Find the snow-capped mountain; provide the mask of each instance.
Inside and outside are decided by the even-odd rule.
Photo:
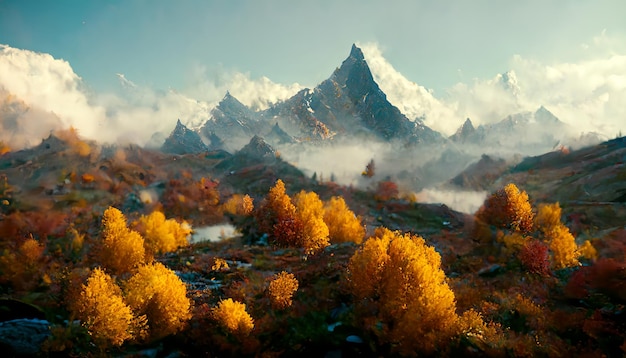
[[[499,151],[503,153],[520,153],[528,155],[534,155],[544,153],[562,145],[568,145],[572,143],[574,130],[555,116],[549,110],[542,106],[534,112],[523,112],[510,115],[498,122],[479,126],[475,129],[469,117],[465,122],[450,139],[454,142],[468,146],[475,146],[485,148],[493,148],[492,151]]]
[[[331,76],[313,89],[304,89],[285,101],[280,102],[263,111],[254,112],[228,93],[224,98],[211,112],[211,116],[202,127],[200,132],[205,138],[216,137],[222,140],[226,150],[238,149],[255,135],[261,135],[274,144],[278,142],[303,141],[324,141],[345,136],[371,138],[388,141],[395,140],[405,143],[441,143],[445,141],[444,137],[418,120],[411,121],[387,100],[386,96],[375,81],[360,48],[353,44],[349,57],[333,72]],[[210,146],[215,146],[212,140]]]

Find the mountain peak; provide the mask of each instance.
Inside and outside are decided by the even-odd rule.
[[[202,141],[200,137],[197,133],[190,130],[178,119],[176,126],[169,136],[162,145],[161,150],[166,153],[183,154],[207,152],[207,147]]]
[[[275,150],[260,137],[258,135],[254,135],[251,139],[249,143],[239,150],[238,155],[246,155],[253,158],[275,158],[276,154]]]
[[[364,56],[362,50],[354,44],[353,44],[351,49],[350,56],[351,57],[357,60],[364,60]]]
[[[548,123],[553,123],[560,122],[560,120],[551,112],[542,105],[535,113],[534,115],[535,119],[539,122]]]
[[[239,105],[244,106],[237,98],[231,95],[229,91],[228,90],[222,99],[219,104],[228,103],[234,103]]]
[[[466,120],[460,128],[450,137],[452,140],[459,141],[464,141],[468,139],[476,130],[473,124],[470,119],[471,118],[467,118]]]

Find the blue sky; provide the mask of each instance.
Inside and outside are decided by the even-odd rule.
[[[249,73],[252,78],[266,76],[278,83],[299,83],[306,86],[313,86],[330,75],[347,55],[353,42],[376,42],[384,52],[385,58],[407,78],[440,94],[457,82],[490,77],[509,69],[511,59],[515,54],[549,63],[553,61],[574,61],[586,56],[580,45],[605,30],[610,35],[626,37],[626,1],[571,1],[371,1],[367,0],[333,1],[162,1],[134,0],[118,1],[38,1],[0,0],[0,43],[18,48],[48,53],[69,62],[76,73],[83,78],[88,86],[98,91],[108,91],[118,87],[117,73],[122,73],[134,83],[160,89],[182,89],[193,81],[199,67],[213,75],[224,69]]]

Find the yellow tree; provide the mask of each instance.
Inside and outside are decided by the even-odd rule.
[[[360,244],[364,238],[365,232],[365,228],[361,225],[361,221],[349,208],[341,196],[337,196],[331,198],[326,204],[324,208],[324,221],[327,225],[329,230],[329,238],[332,243],[347,242],[353,242]]]
[[[129,306],[125,304],[120,287],[113,280],[113,279],[100,268],[95,268],[89,277],[86,284],[83,285],[77,302],[73,302],[73,312],[86,328],[96,343],[102,346],[112,345],[117,346],[123,344],[127,340],[133,338],[133,328],[134,316]]]
[[[278,179],[274,187],[271,187],[267,195],[255,211],[255,217],[258,229],[261,233],[269,235],[277,244],[287,246],[297,246],[301,244],[302,224],[298,219],[296,215],[296,208],[292,202],[290,197],[286,194],[285,186],[282,180]]]
[[[160,338],[180,331],[191,316],[190,309],[190,302],[186,295],[186,286],[174,272],[158,262],[157,263],[140,266],[137,273],[130,278],[125,285],[126,301],[138,316],[146,315],[150,337],[155,338]]]
[[[552,264],[555,269],[578,266],[579,262],[580,253],[574,237],[566,226],[561,223],[561,209],[558,202],[551,204],[543,204],[538,206],[538,212],[535,221],[536,227],[543,235],[545,240],[549,245],[552,256]]]
[[[318,195],[314,192],[302,191],[295,195],[294,200],[296,211],[296,217],[302,224],[301,245],[307,254],[318,252],[329,245],[329,230],[324,221],[324,206]]]
[[[439,254],[420,237],[379,228],[351,258],[348,267],[349,286],[357,301],[357,306],[366,307],[361,312],[375,312],[376,317],[372,320],[374,327],[370,327],[383,341],[397,345],[401,354],[420,352],[432,354],[439,345],[446,346],[449,342],[460,330],[454,294],[448,285],[445,274],[440,267],[441,259]],[[375,326],[380,323],[384,324],[381,330]]]
[[[173,219],[166,219],[165,215],[159,211],[155,211],[146,216],[142,215],[136,224],[136,229],[144,236],[146,251],[152,254],[157,254],[176,251],[179,247],[188,246],[188,237],[191,232],[190,226],[185,223],[179,223]]]
[[[115,274],[120,274],[130,272],[145,261],[145,255],[144,240],[138,232],[128,229],[125,217],[121,211],[110,206],[104,213],[102,221],[102,245],[100,255],[100,260],[103,266]]]
[[[253,199],[248,195],[235,194],[225,202],[222,206],[224,212],[232,215],[236,215],[247,216],[254,210]]]
[[[533,228],[533,219],[534,215],[526,191],[520,191],[515,184],[511,183],[503,188],[490,195],[485,201],[484,205],[480,208],[475,217],[481,222],[501,228],[524,233],[530,232]]]

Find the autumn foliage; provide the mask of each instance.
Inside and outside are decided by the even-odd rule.
[[[138,232],[131,230],[127,227],[126,219],[122,212],[115,208],[109,207],[104,213],[102,221],[102,245],[99,257],[100,261],[105,268],[115,274],[119,274],[133,271],[137,267],[145,262],[145,255],[144,240]]]
[[[284,309],[292,305],[292,297],[298,288],[298,282],[293,274],[282,271],[281,273],[274,275],[269,285],[268,291],[272,307],[279,309]]]
[[[421,352],[432,355],[440,345],[445,345],[458,333],[459,325],[454,294],[448,285],[445,273],[440,269],[441,256],[420,237],[379,228],[372,237],[368,238],[361,249],[350,259],[348,270],[350,288],[358,306],[363,310],[365,316],[373,312],[375,317],[364,317],[364,322],[372,322],[369,328],[383,341],[397,346],[400,353]]]
[[[133,276],[125,283],[126,301],[137,316],[146,316],[149,333],[151,338],[158,338],[176,333],[182,329],[191,316],[190,311],[190,302],[186,295],[186,286],[173,272],[158,262],[141,266]]]
[[[74,312],[77,318],[79,318],[90,334],[99,345],[104,346],[110,345],[117,346],[134,337],[133,330],[134,315],[131,309],[124,301],[120,287],[115,283],[113,279],[100,268],[95,268],[82,288],[79,300],[74,303]]]
[[[295,195],[294,200],[296,210],[295,214],[296,218],[302,225],[302,231],[300,235],[300,241],[298,246],[303,247],[308,255],[318,252],[330,244],[328,236],[329,232],[328,227],[324,221],[324,206],[318,195],[314,192],[308,192],[302,191]]]
[[[533,228],[533,219],[534,215],[529,200],[527,193],[519,190],[515,184],[510,183],[503,188],[490,195],[486,200],[483,206],[476,214],[476,218],[480,221],[499,228],[525,233],[530,232]]]
[[[223,211],[228,214],[235,215],[246,216],[251,214],[254,208],[253,199],[248,195],[243,195],[235,194],[226,201],[222,206]]]
[[[64,141],[69,145],[70,151],[82,157],[90,156],[92,149],[88,143],[81,139],[78,133],[78,130],[73,127],[69,127],[68,129],[63,130],[59,130],[55,132],[55,136]]]
[[[174,251],[180,247],[188,245],[188,237],[191,232],[190,226],[186,222],[180,223],[173,219],[166,219],[165,215],[159,211],[155,211],[148,215],[142,215],[135,226],[136,230],[144,236],[144,244],[147,252],[154,254],[160,254]]]
[[[342,197],[334,196],[325,204],[324,211],[324,221],[327,225],[329,230],[329,238],[332,243],[347,242],[361,243],[365,234],[365,230],[359,218],[351,211]]]
[[[254,323],[252,317],[247,313],[245,304],[234,301],[230,298],[219,301],[217,307],[213,308],[212,314],[215,321],[226,330],[230,333],[237,336],[246,336],[251,332],[254,327]]]

